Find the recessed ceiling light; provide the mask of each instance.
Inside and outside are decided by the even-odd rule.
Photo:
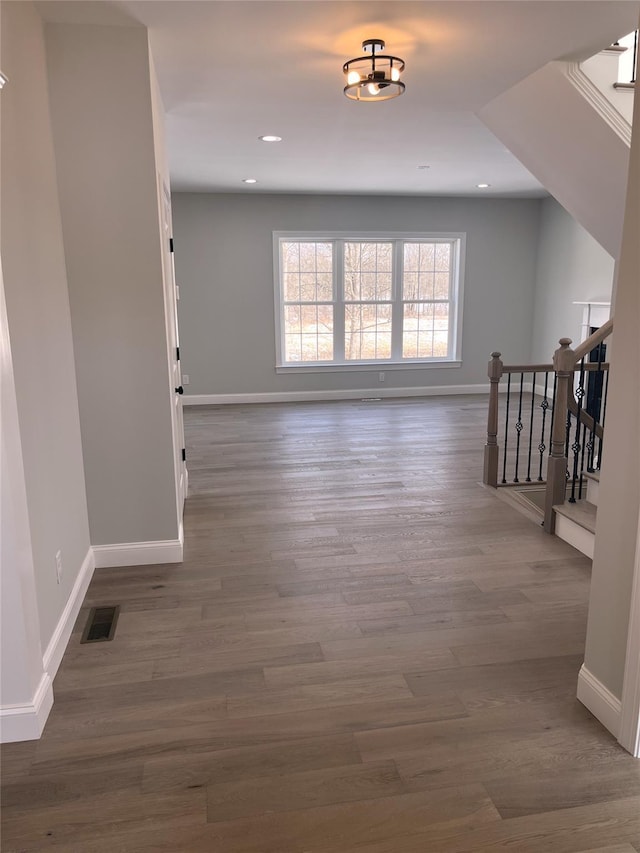
[[[243,182],[247,184],[255,184],[257,183],[257,179],[253,178],[245,178],[247,179],[243,179]]]
[[[481,183],[476,185],[478,189],[479,188],[489,188],[491,185],[487,183]]]
[[[273,143],[282,141],[282,137],[274,135],[266,135],[262,136],[258,136],[259,140],[268,143]]]

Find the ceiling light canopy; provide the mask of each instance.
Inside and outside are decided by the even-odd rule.
[[[350,99],[360,101],[383,101],[399,96],[405,91],[405,85],[400,78],[405,68],[405,64],[403,60],[397,57],[381,53],[385,47],[385,42],[380,39],[369,39],[362,42],[362,49],[365,55],[350,60],[344,63],[343,68],[347,84],[344,88],[344,94]]]

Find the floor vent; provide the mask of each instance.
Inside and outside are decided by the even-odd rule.
[[[114,636],[120,610],[120,605],[110,606],[95,607],[90,610],[89,615],[80,643],[88,643],[108,641],[112,640]]]

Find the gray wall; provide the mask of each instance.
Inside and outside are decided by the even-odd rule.
[[[179,536],[171,423],[172,389],[169,382],[147,31],[143,28],[69,25],[47,25],[46,34],[54,136],[74,338],[91,539],[93,545],[172,540]]]
[[[180,287],[179,312],[183,371],[190,376],[188,395],[380,388],[377,371],[284,375],[275,373],[274,293],[272,247],[272,232],[280,230],[437,231],[462,231],[467,233],[462,353],[462,368],[387,371],[386,388],[475,384],[486,382],[486,366],[491,350],[501,349],[511,362],[529,359],[540,202],[536,200],[490,200],[433,198],[176,193],[173,198],[177,281]]]
[[[557,346],[560,337],[569,336],[575,343],[581,340],[583,306],[573,304],[574,301],[588,301],[611,297],[614,268],[614,260],[587,231],[574,220],[554,198],[547,198],[542,203],[534,309],[534,316],[531,361],[536,362],[549,362]]]
[[[6,3],[2,5],[2,70],[11,80],[2,93],[1,207],[2,211],[1,251],[24,465],[42,648],[44,652],[62,613],[89,547],[89,537],[68,291],[49,111],[42,23],[30,3]],[[59,586],[56,579],[55,553],[62,550],[63,578]]]

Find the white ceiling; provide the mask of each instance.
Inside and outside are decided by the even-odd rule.
[[[474,115],[478,109],[548,61],[561,58],[585,58],[636,27],[640,10],[637,0],[481,0],[426,2],[339,0],[226,0],[209,2],[130,0],[115,3],[50,2],[39,4],[47,19],[125,22],[128,15],[147,26],[165,108],[172,185],[175,190],[231,192],[384,193],[402,194],[532,196],[545,194],[543,188]],[[342,62],[361,53],[361,40],[374,37],[386,39],[387,51],[406,59],[406,94],[383,103],[357,103],[343,97]],[[257,139],[267,133],[284,137],[280,144],[264,144]],[[250,187],[241,182],[248,176],[259,181]],[[492,184],[488,190],[475,188],[481,182]]]

